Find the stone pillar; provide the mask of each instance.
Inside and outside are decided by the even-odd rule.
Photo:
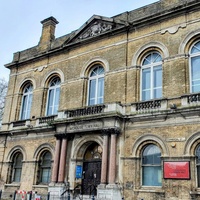
[[[116,149],[116,145],[117,139],[116,141],[117,135],[114,131],[114,133],[111,133],[111,140],[110,149],[109,170],[109,184],[115,184],[116,172],[116,152],[117,154]]]
[[[107,170],[108,162],[108,135],[104,135],[103,146],[102,162],[101,175],[101,184],[106,184],[107,182],[107,172],[108,168]]]
[[[62,141],[61,151],[60,158],[59,170],[58,177],[58,181],[59,183],[63,183],[64,182],[65,174],[66,157],[67,149],[67,138],[63,138]]]
[[[52,182],[56,183],[58,179],[58,175],[59,163],[60,155],[61,141],[58,137],[56,140],[55,156],[53,165],[52,178]]]

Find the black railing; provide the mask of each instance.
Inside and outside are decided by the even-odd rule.
[[[13,122],[13,127],[16,127],[25,126],[26,122],[26,120],[19,120],[21,121],[17,121]]]
[[[161,107],[161,100],[151,100],[153,101],[148,101],[136,103],[136,111],[150,109],[156,109]]]
[[[91,106],[83,108],[73,110],[69,110],[65,111],[65,114],[67,114],[67,117],[78,117],[88,115],[99,114],[103,112],[104,112],[105,105],[97,105],[95,106]]]
[[[192,94],[187,97],[188,103],[199,102],[200,102],[200,93],[196,94]]]
[[[54,121],[56,115],[51,115],[53,116],[48,116],[39,118],[39,124],[48,123],[52,123],[50,122]]]

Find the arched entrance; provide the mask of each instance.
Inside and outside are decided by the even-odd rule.
[[[88,195],[92,195],[90,194],[96,195],[97,191],[97,187],[100,183],[101,179],[101,165],[102,153],[102,149],[100,145],[96,143],[91,143],[86,150],[84,155],[83,166],[83,173],[82,186],[82,190],[83,194]]]

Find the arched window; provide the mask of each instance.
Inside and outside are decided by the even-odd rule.
[[[195,153],[196,157],[196,163],[197,177],[197,187],[200,187],[200,144],[197,148]]]
[[[31,83],[29,83],[24,87],[23,91],[22,102],[21,106],[20,119],[21,120],[29,119],[30,117],[31,107],[32,103],[32,99],[33,87]]]
[[[159,148],[155,145],[154,144],[150,144],[145,147],[142,154],[142,185],[145,186],[161,186],[161,152]]]
[[[13,156],[12,164],[12,168],[11,172],[12,170],[11,176],[12,174],[11,182],[20,182],[21,180],[22,164],[23,157],[22,153],[19,152],[17,153]]]
[[[161,98],[162,96],[162,59],[161,55],[157,52],[151,52],[144,58],[142,63],[141,78],[141,100],[145,101],[146,100],[157,98]]]
[[[52,115],[56,115],[58,111],[60,96],[60,86],[61,82],[59,77],[56,77],[52,79],[49,84],[48,94],[47,103],[46,115],[48,116]]]
[[[102,104],[104,101],[104,69],[101,65],[97,65],[91,70],[89,78],[88,99],[88,105]]]
[[[200,90],[200,41],[196,43],[195,43],[192,47],[190,51],[190,91],[193,92],[199,92]]]
[[[50,182],[51,172],[51,164],[52,156],[50,152],[49,151],[45,151],[41,156],[39,162],[39,171],[38,169],[39,177],[39,183],[46,184],[48,184]]]

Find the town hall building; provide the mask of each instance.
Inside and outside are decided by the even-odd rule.
[[[24,191],[26,200],[30,198],[30,192],[35,193],[43,198],[56,199],[62,199],[70,195],[71,199],[121,200],[123,198],[127,200],[200,200],[200,0],[160,0],[155,3],[111,17],[94,15],[79,28],[58,38],[55,37],[55,31],[58,21],[52,16],[41,21],[42,27],[42,33],[38,43],[34,47],[14,53],[12,62],[5,65],[10,71],[9,83],[2,126],[0,133],[0,188],[2,192],[2,199],[13,199],[14,191]],[[21,198],[20,193],[16,192],[16,198]]]

